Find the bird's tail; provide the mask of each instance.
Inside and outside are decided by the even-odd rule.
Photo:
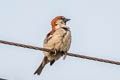
[[[38,68],[34,73],[35,74],[36,74],[40,75],[43,69],[48,62],[47,56],[46,58],[45,56],[42,62]]]

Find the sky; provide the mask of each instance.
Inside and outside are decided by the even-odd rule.
[[[119,38],[120,32],[120,4],[119,6],[120,1],[118,0],[0,0],[0,40],[4,40],[14,42],[26,44],[35,46],[42,47],[43,43],[43,41],[47,33],[51,30],[51,26],[50,23],[53,18],[57,16],[64,16],[71,19],[66,25],[70,27],[72,34],[72,43],[69,52],[95,57],[112,60],[119,61],[120,61],[120,36]],[[65,80],[116,80],[120,80],[120,66],[111,64],[76,58],[67,56],[66,60],[61,59],[55,62],[56,63],[52,66],[48,65],[47,64],[40,76],[36,75],[33,74],[40,64],[42,60],[44,55],[42,53],[44,52],[34,50],[21,48],[13,46],[6,45],[4,44],[0,44],[0,78],[3,78],[9,80]]]

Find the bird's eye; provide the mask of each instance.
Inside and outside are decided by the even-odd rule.
[[[63,17],[60,19],[64,20],[66,18]]]

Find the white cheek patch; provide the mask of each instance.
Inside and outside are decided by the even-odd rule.
[[[57,25],[56,28],[57,29],[58,29],[62,27],[68,27],[66,25],[62,24],[61,25]]]
[[[59,24],[58,26],[57,24],[56,29],[60,28]]]
[[[61,24],[62,20],[58,20],[57,19],[56,24]]]

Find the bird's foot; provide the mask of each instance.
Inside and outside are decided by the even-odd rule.
[[[52,49],[53,52],[52,52],[54,56],[57,54],[57,49]]]

